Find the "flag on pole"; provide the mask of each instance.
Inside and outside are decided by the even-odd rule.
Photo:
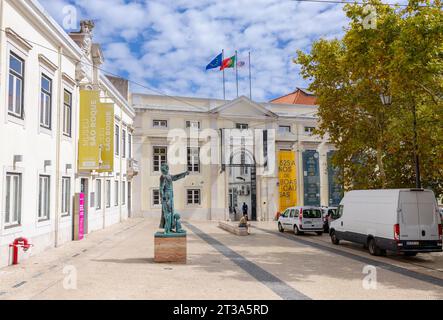
[[[245,66],[246,64],[246,62],[244,61],[238,61],[237,64],[238,67],[241,68]]]
[[[224,60],[223,60],[222,64],[220,68],[220,70],[223,70],[229,68],[234,68],[236,64],[236,57],[235,55],[231,57]]]
[[[206,67],[206,70],[217,68],[222,66],[223,54],[224,53],[220,53],[217,57],[212,60]]]

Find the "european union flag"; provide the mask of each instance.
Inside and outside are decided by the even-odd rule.
[[[221,67],[222,63],[223,54],[221,53],[215,58],[207,65],[206,70],[217,68]]]

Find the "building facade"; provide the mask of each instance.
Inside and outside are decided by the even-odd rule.
[[[135,180],[134,202],[138,207],[134,210],[145,216],[160,216],[161,202],[159,191],[160,166],[164,162],[169,163],[172,174],[190,171],[188,178],[175,182],[175,209],[186,219],[215,220],[238,220],[245,208],[251,220],[273,220],[277,212],[294,205],[335,205],[340,201],[341,191],[336,182],[336,172],[329,161],[334,148],[327,140],[316,137],[312,133],[318,122],[316,106],[275,103],[257,103],[245,97],[241,97],[232,101],[134,94],[131,101],[136,111],[135,132],[135,156],[139,163],[141,173]]]
[[[101,74],[97,68],[103,59],[99,46],[88,42],[91,38],[80,44],[78,34],[69,35],[48,15],[36,0],[0,0],[0,99],[3,103],[0,109],[0,166],[1,170],[0,187],[0,266],[11,264],[11,250],[8,245],[20,237],[25,237],[34,245],[27,254],[20,253],[20,259],[73,240],[73,229],[75,213],[75,195],[84,191],[87,201],[85,231],[90,232],[127,218],[129,214],[131,189],[130,180],[134,174],[133,163],[130,159],[134,112],[118,88],[118,82]],[[79,172],[78,167],[78,153],[80,124],[80,91],[98,89],[103,101],[115,103],[115,124],[119,134],[115,143],[119,148],[119,153],[115,155],[115,165],[111,173]],[[97,179],[104,179],[101,193],[96,194]],[[88,24],[82,23],[82,31],[92,37]],[[105,204],[105,192],[111,193],[108,197],[112,204],[107,208]],[[113,180],[108,192],[105,188],[106,180]],[[103,205],[98,204],[99,199],[103,200]]]
[[[77,65],[77,79],[80,91],[98,91],[102,103],[113,105],[114,117],[113,154],[114,152],[113,168],[106,173],[99,170],[78,170],[78,189],[85,194],[85,222],[85,232],[88,233],[125,220],[131,215],[132,178],[137,172],[136,162],[132,159],[133,123],[135,112],[128,102],[128,92],[129,86],[127,81],[119,78],[107,76],[100,71],[105,59],[99,44],[93,42],[93,35],[94,23],[90,21],[81,21],[81,31],[69,34],[81,49],[83,53],[82,61]]]

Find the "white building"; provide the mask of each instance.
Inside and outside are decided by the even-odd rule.
[[[340,200],[340,188],[335,181],[334,172],[328,164],[328,156],[335,149],[326,139],[322,140],[311,134],[318,122],[316,106],[290,103],[257,103],[245,97],[241,97],[232,101],[134,94],[131,101],[136,111],[135,132],[136,158],[139,162],[141,174],[135,178],[136,190],[134,197],[135,211],[147,216],[160,217],[161,207],[158,190],[160,173],[159,167],[162,162],[169,162],[172,174],[190,170],[190,176],[175,183],[175,209],[186,219],[218,220],[239,219],[244,203],[248,204],[248,217],[253,220],[272,220],[278,211],[290,205],[334,205]],[[181,154],[182,161],[176,161],[176,154]],[[235,131],[241,138],[233,137]],[[202,157],[208,158],[212,161],[203,161]],[[233,214],[236,207],[237,217]]]
[[[0,109],[0,143],[2,151],[0,155],[1,177],[0,266],[9,262],[9,244],[19,236],[30,238],[34,246],[34,252],[71,240],[72,219],[70,213],[71,204],[70,197],[75,189],[76,145],[77,128],[76,123],[78,92],[75,80],[76,63],[80,58],[82,53],[80,49],[58,25],[45,13],[36,1],[1,0],[0,5],[0,26],[5,32],[0,32],[1,49],[0,54],[0,99],[3,103]]]
[[[46,13],[36,0],[0,0],[0,98],[2,102],[0,110],[0,169],[0,267],[11,263],[11,251],[9,246],[16,238],[25,237],[34,245],[29,254],[35,254],[48,248],[61,245],[73,239],[74,194],[86,191],[90,206],[87,221],[88,231],[92,231],[122,220],[128,216],[129,201],[131,192],[128,188],[133,172],[130,159],[132,122],[134,114],[126,99],[114,85],[118,80],[104,77],[93,65],[98,66],[102,61],[101,52],[98,45],[91,45],[88,52],[88,44],[79,45],[77,36],[73,35],[74,40]],[[77,172],[79,121],[79,89],[100,89],[104,101],[115,103],[116,124],[119,128],[119,139],[115,144],[122,145],[121,137],[126,136],[124,149],[126,153],[121,152],[116,156],[114,172],[105,177],[111,181],[111,207],[106,207],[103,187],[101,196],[93,194],[97,185],[94,173]],[[97,199],[102,199],[103,203],[100,210],[94,210],[98,206]],[[27,257],[21,253],[20,259]]]
[[[94,171],[79,171],[78,174],[80,191],[86,194],[85,202],[89,204],[85,207],[86,222],[85,229],[87,233],[122,221],[130,217],[132,188],[132,177],[138,173],[136,164],[132,157],[132,150],[133,120],[135,116],[135,112],[128,102],[128,82],[119,78],[105,76],[100,70],[104,61],[104,57],[99,44],[93,43],[93,31],[94,25],[92,21],[81,21],[81,31],[69,34],[84,52],[82,61],[77,70],[77,78],[81,90],[100,90],[101,102],[114,104],[115,122],[114,149],[115,153],[114,162],[114,171],[107,173],[98,173]]]

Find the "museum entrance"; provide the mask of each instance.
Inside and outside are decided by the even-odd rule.
[[[257,221],[257,184],[256,167],[254,159],[246,152],[241,155],[241,159],[240,163],[236,164],[236,161],[231,161],[231,164],[227,166],[229,202],[229,210],[231,221],[239,221],[243,214],[247,213],[249,221]]]

